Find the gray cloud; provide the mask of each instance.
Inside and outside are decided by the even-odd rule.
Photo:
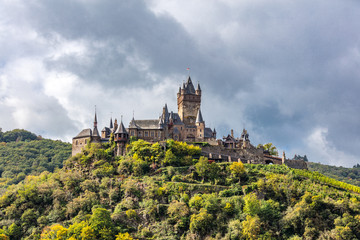
[[[90,127],[93,105],[97,104],[100,108],[102,123],[107,124],[110,111],[125,115],[124,121],[128,121],[134,108],[139,118],[155,118],[165,101],[176,111],[176,88],[186,77],[185,68],[190,67],[193,80],[201,82],[204,94],[203,111],[206,122],[217,129],[220,137],[234,127],[239,134],[243,126],[249,129],[254,144],[271,141],[290,154],[307,154],[312,161],[319,161],[340,165],[351,166],[357,162],[357,148],[360,142],[358,93],[360,89],[360,32],[359,3],[354,1],[310,1],[292,2],[279,0],[274,2],[262,1],[211,1],[205,6],[202,1],[192,1],[186,4],[180,1],[84,1],[54,1],[2,2],[0,28],[5,34],[0,35],[0,89],[5,91],[0,97],[0,112],[12,115],[22,108],[22,102],[9,104],[5,99],[20,98],[22,83],[27,83],[31,86],[24,98],[35,103],[29,105],[30,113],[24,115],[24,121],[31,123],[33,131],[68,139],[83,127]],[[40,65],[36,72],[31,65],[20,65],[18,59],[32,59]],[[12,124],[2,118],[0,124],[9,128],[19,127],[16,122]],[[38,97],[32,100],[33,92],[39,92]],[[328,160],[335,154],[339,156],[336,160]],[[8,83],[14,80],[18,85]]]

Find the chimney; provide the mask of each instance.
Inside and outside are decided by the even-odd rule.
[[[231,129],[231,137],[234,137],[233,129]]]

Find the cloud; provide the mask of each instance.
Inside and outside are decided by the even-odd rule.
[[[8,117],[0,119],[0,125],[5,129],[23,127],[44,135],[68,140],[83,128],[92,126],[94,104],[98,106],[100,126],[107,124],[112,111],[115,118],[124,115],[125,126],[130,119],[134,109],[136,118],[157,118],[165,102],[176,112],[176,94],[179,85],[186,77],[186,68],[190,66],[193,82],[200,81],[203,91],[202,113],[207,124],[216,128],[220,137],[227,134],[232,127],[237,135],[246,126],[253,144],[272,142],[280,149],[285,149],[288,154],[307,154],[310,160],[328,162],[328,156],[317,152],[312,146],[324,149],[322,144],[328,144],[326,151],[341,155],[341,164],[354,161],[360,141],[358,93],[360,89],[360,41],[360,15],[360,3],[353,1],[310,1],[292,2],[281,0],[269,1],[208,1],[206,5],[201,1],[130,1],[69,1],[3,1],[0,16],[0,112]],[[319,136],[313,144],[308,146],[309,136]]]

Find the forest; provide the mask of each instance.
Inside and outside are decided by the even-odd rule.
[[[329,177],[351,184],[358,186],[360,186],[360,165],[358,164],[350,168],[331,166],[318,163],[308,162],[308,166],[309,170],[313,171],[317,171]]]
[[[17,183],[25,179],[26,175],[38,175],[45,171],[53,172],[56,169],[62,168],[64,160],[70,157],[71,153],[71,144],[56,140],[45,139],[30,132],[25,130],[17,129],[3,133],[0,130],[0,186],[6,186]]]
[[[238,162],[212,162],[200,156],[201,148],[181,142],[169,140],[162,144],[151,144],[141,140],[129,143],[127,156],[114,157],[115,144],[111,142],[106,144],[88,144],[83,152],[66,160],[62,168],[55,169],[53,173],[47,170],[36,176],[27,176],[19,183],[8,186],[0,198],[0,239],[107,239],[111,240],[130,239],[327,239],[360,239],[360,188],[311,171],[291,169],[282,165],[255,165]]]

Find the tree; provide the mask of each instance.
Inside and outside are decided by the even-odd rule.
[[[207,210],[202,208],[198,214],[194,214],[191,216],[190,223],[190,231],[194,233],[198,232],[199,233],[202,235],[205,235],[209,229],[210,230],[212,227],[213,217],[211,214],[207,213]]]
[[[278,156],[278,152],[276,147],[271,143],[267,143],[263,145],[263,147],[265,151],[269,151],[269,154],[274,156]]]
[[[234,162],[230,165],[229,169],[231,173],[235,178],[239,178],[246,172],[245,169],[244,164],[241,162]]]
[[[126,232],[127,233],[120,233],[117,235],[116,236],[116,240],[133,240],[133,239],[130,235],[130,234]]]
[[[183,218],[181,217],[186,217],[189,213],[189,209],[185,202],[179,202],[175,200],[170,203],[170,204],[167,211],[170,216],[175,218],[178,219]]]
[[[252,240],[258,239],[258,236],[260,232],[261,228],[261,222],[258,216],[253,216],[247,215],[246,218],[246,220],[242,222],[242,232],[243,236],[247,239]]]
[[[91,212],[93,212],[91,217],[89,221],[91,229],[92,228],[93,229],[96,236],[101,239],[112,239],[112,238],[108,236],[113,236],[114,227],[110,216],[110,212],[103,208],[96,208]]]
[[[17,226],[15,223],[12,223],[8,229],[8,234],[10,238],[16,240],[21,239],[22,231],[21,227]]]

